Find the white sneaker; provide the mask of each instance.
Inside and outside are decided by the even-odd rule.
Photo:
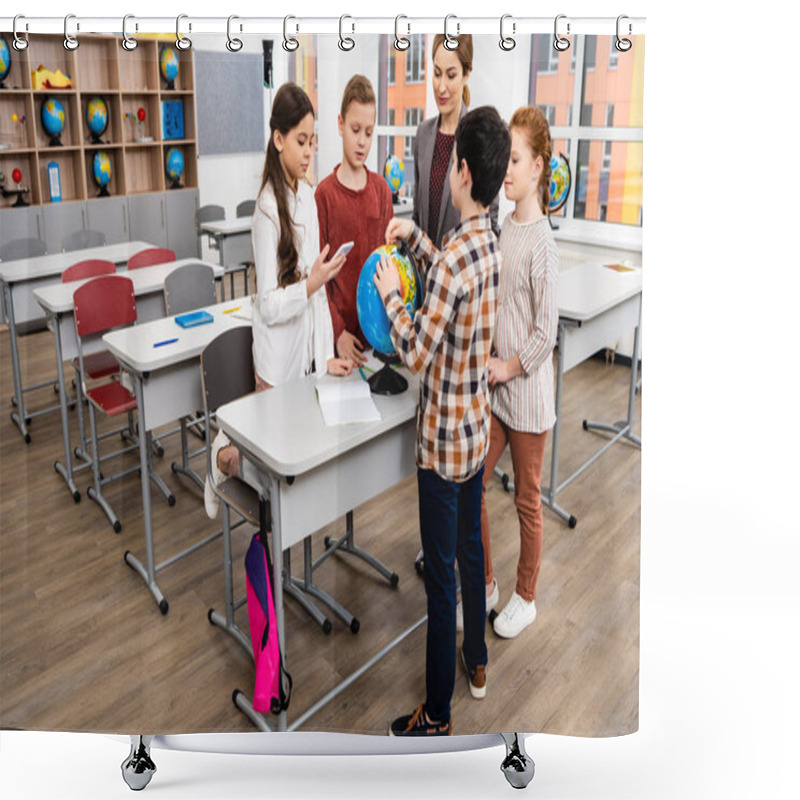
[[[499,589],[495,578],[493,582],[493,591],[486,599],[486,612],[487,614],[499,604]],[[459,601],[456,608],[456,631],[463,631],[463,609],[462,602]]]
[[[226,435],[220,431],[213,440],[211,450],[211,459],[212,475],[215,485],[219,485],[226,477],[224,473],[219,469],[218,462],[218,457],[219,451],[228,445],[230,441]],[[205,479],[204,490],[204,502],[206,512],[209,518],[214,519],[218,516],[220,501],[213,489],[208,474]]]
[[[523,630],[534,622],[537,616],[535,601],[526,601],[514,591],[510,600],[494,620],[493,628],[497,635],[504,638],[514,638]]]

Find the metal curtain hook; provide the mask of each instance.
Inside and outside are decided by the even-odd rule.
[[[402,19],[407,19],[407,15],[398,15],[395,19],[395,37],[394,46],[397,51],[404,51],[408,49],[411,43],[409,38],[406,36],[401,36],[399,33],[399,21]],[[410,25],[407,23],[408,32],[410,33]]]
[[[630,39],[625,38],[621,38],[620,32],[621,28],[621,21],[629,18],[625,15],[621,15],[617,18],[616,27],[616,39],[615,46],[618,51],[622,52],[626,52],[631,49],[632,43]],[[632,34],[632,27],[630,22],[628,22],[628,34]]]
[[[297,50],[299,46],[299,42],[297,38],[288,34],[288,28],[289,20],[296,20],[294,16],[289,15],[284,18],[283,29],[283,34],[284,40],[282,44],[284,50],[288,52],[293,52]],[[296,26],[296,32],[300,28]]]
[[[28,46],[29,43],[27,39],[20,37],[17,31],[17,24],[19,19],[25,19],[24,15],[19,14],[13,17],[13,44],[14,49],[20,52],[24,51]],[[25,30],[28,31],[28,24],[25,22]]]
[[[450,19],[456,19],[456,14],[449,14],[445,17],[444,26],[444,34],[445,38],[443,43],[445,48],[451,51],[456,50],[459,45],[459,39],[450,35],[448,29],[448,24]],[[456,25],[456,34],[458,35],[460,31],[460,24],[457,20]]]
[[[227,38],[226,47],[231,52],[237,52],[241,50],[243,46],[243,42],[238,38],[233,38],[231,35],[231,24],[234,19],[239,19],[238,15],[232,15],[228,17],[226,30]],[[240,31],[242,29],[240,24]]]
[[[338,45],[341,50],[345,51],[349,51],[353,49],[355,45],[354,40],[350,37],[343,37],[343,24],[345,19],[353,19],[350,15],[345,14],[340,17],[339,22],[339,40]],[[352,23],[352,32],[355,32],[355,23]]]
[[[509,19],[513,16],[510,14],[504,14],[500,20],[500,40],[499,45],[502,50],[507,51],[513,50],[516,45],[515,39],[509,36],[508,37],[504,35],[504,24],[506,19]],[[512,21],[512,33],[516,33],[516,23]]]
[[[554,26],[554,41],[553,45],[556,50],[560,52],[566,51],[570,46],[570,41],[564,37],[559,35],[558,28],[559,19],[567,19],[566,15],[562,14],[556,15]],[[570,23],[567,21],[566,29],[566,33],[570,34]]]
[[[192,45],[191,40],[183,35],[180,30],[180,26],[181,20],[187,18],[188,14],[179,14],[176,19],[176,47],[180,50],[188,50]],[[189,31],[191,31],[191,23],[189,23]]]
[[[63,45],[66,50],[73,51],[77,49],[79,45],[78,39],[70,35],[68,31],[68,23],[70,19],[74,19],[77,15],[73,14],[66,14],[64,22],[64,40]],[[76,24],[76,30],[79,30],[79,24]]]
[[[129,19],[135,19],[134,15],[128,14],[123,17],[122,30],[122,39],[121,44],[122,48],[129,52],[135,50],[138,45],[138,41],[127,33],[127,23]],[[135,30],[138,30],[138,23],[135,23]]]

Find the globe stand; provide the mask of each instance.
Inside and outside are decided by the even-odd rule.
[[[180,180],[179,177],[173,179],[171,184],[169,188],[172,189],[180,189],[184,187],[180,184]]]
[[[0,185],[0,191],[5,199],[6,198],[16,196],[16,200],[11,207],[25,207],[30,206],[28,202],[24,201],[22,195],[28,193],[29,189],[26,187],[19,187],[13,190],[6,189],[5,185]]]
[[[399,192],[393,192],[392,195],[392,199],[393,205],[399,205],[400,203],[400,199]]]
[[[49,145],[50,147],[63,146],[61,139],[61,133],[50,136]]]
[[[175,88],[174,83],[174,78],[173,80],[169,80],[165,79],[166,82],[165,91],[174,91]]]
[[[107,144],[102,139],[100,134],[95,133],[91,131],[91,145]]]
[[[371,392],[376,394],[389,396],[399,394],[405,391],[408,387],[408,383],[404,376],[395,371],[391,365],[401,363],[400,358],[395,354],[383,354],[373,349],[374,356],[384,362],[384,366],[378,371],[371,376],[368,380]]]
[[[107,188],[107,184],[103,186],[102,186],[97,196],[98,198],[109,197],[110,197],[110,194]]]

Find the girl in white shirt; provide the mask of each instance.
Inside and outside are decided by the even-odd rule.
[[[279,88],[274,98],[270,121],[270,133],[261,185],[253,219],[252,236],[257,291],[253,298],[253,358],[257,392],[317,371],[326,371],[335,375],[348,375],[352,368],[351,361],[334,357],[333,329],[324,284],[338,274],[345,260],[344,255],[325,262],[329,246],[319,251],[318,217],[313,190],[304,179],[314,151],[314,112],[310,99],[298,85],[287,83]],[[215,481],[239,473],[239,452],[220,431],[212,446],[212,465]],[[218,500],[207,478],[205,496],[207,514],[214,518],[218,510]]]

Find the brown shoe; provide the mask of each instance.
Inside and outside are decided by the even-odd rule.
[[[474,699],[483,699],[486,694],[486,665],[477,665],[474,669],[470,670],[468,666],[462,649],[461,651],[462,659],[468,678],[470,693]]]

